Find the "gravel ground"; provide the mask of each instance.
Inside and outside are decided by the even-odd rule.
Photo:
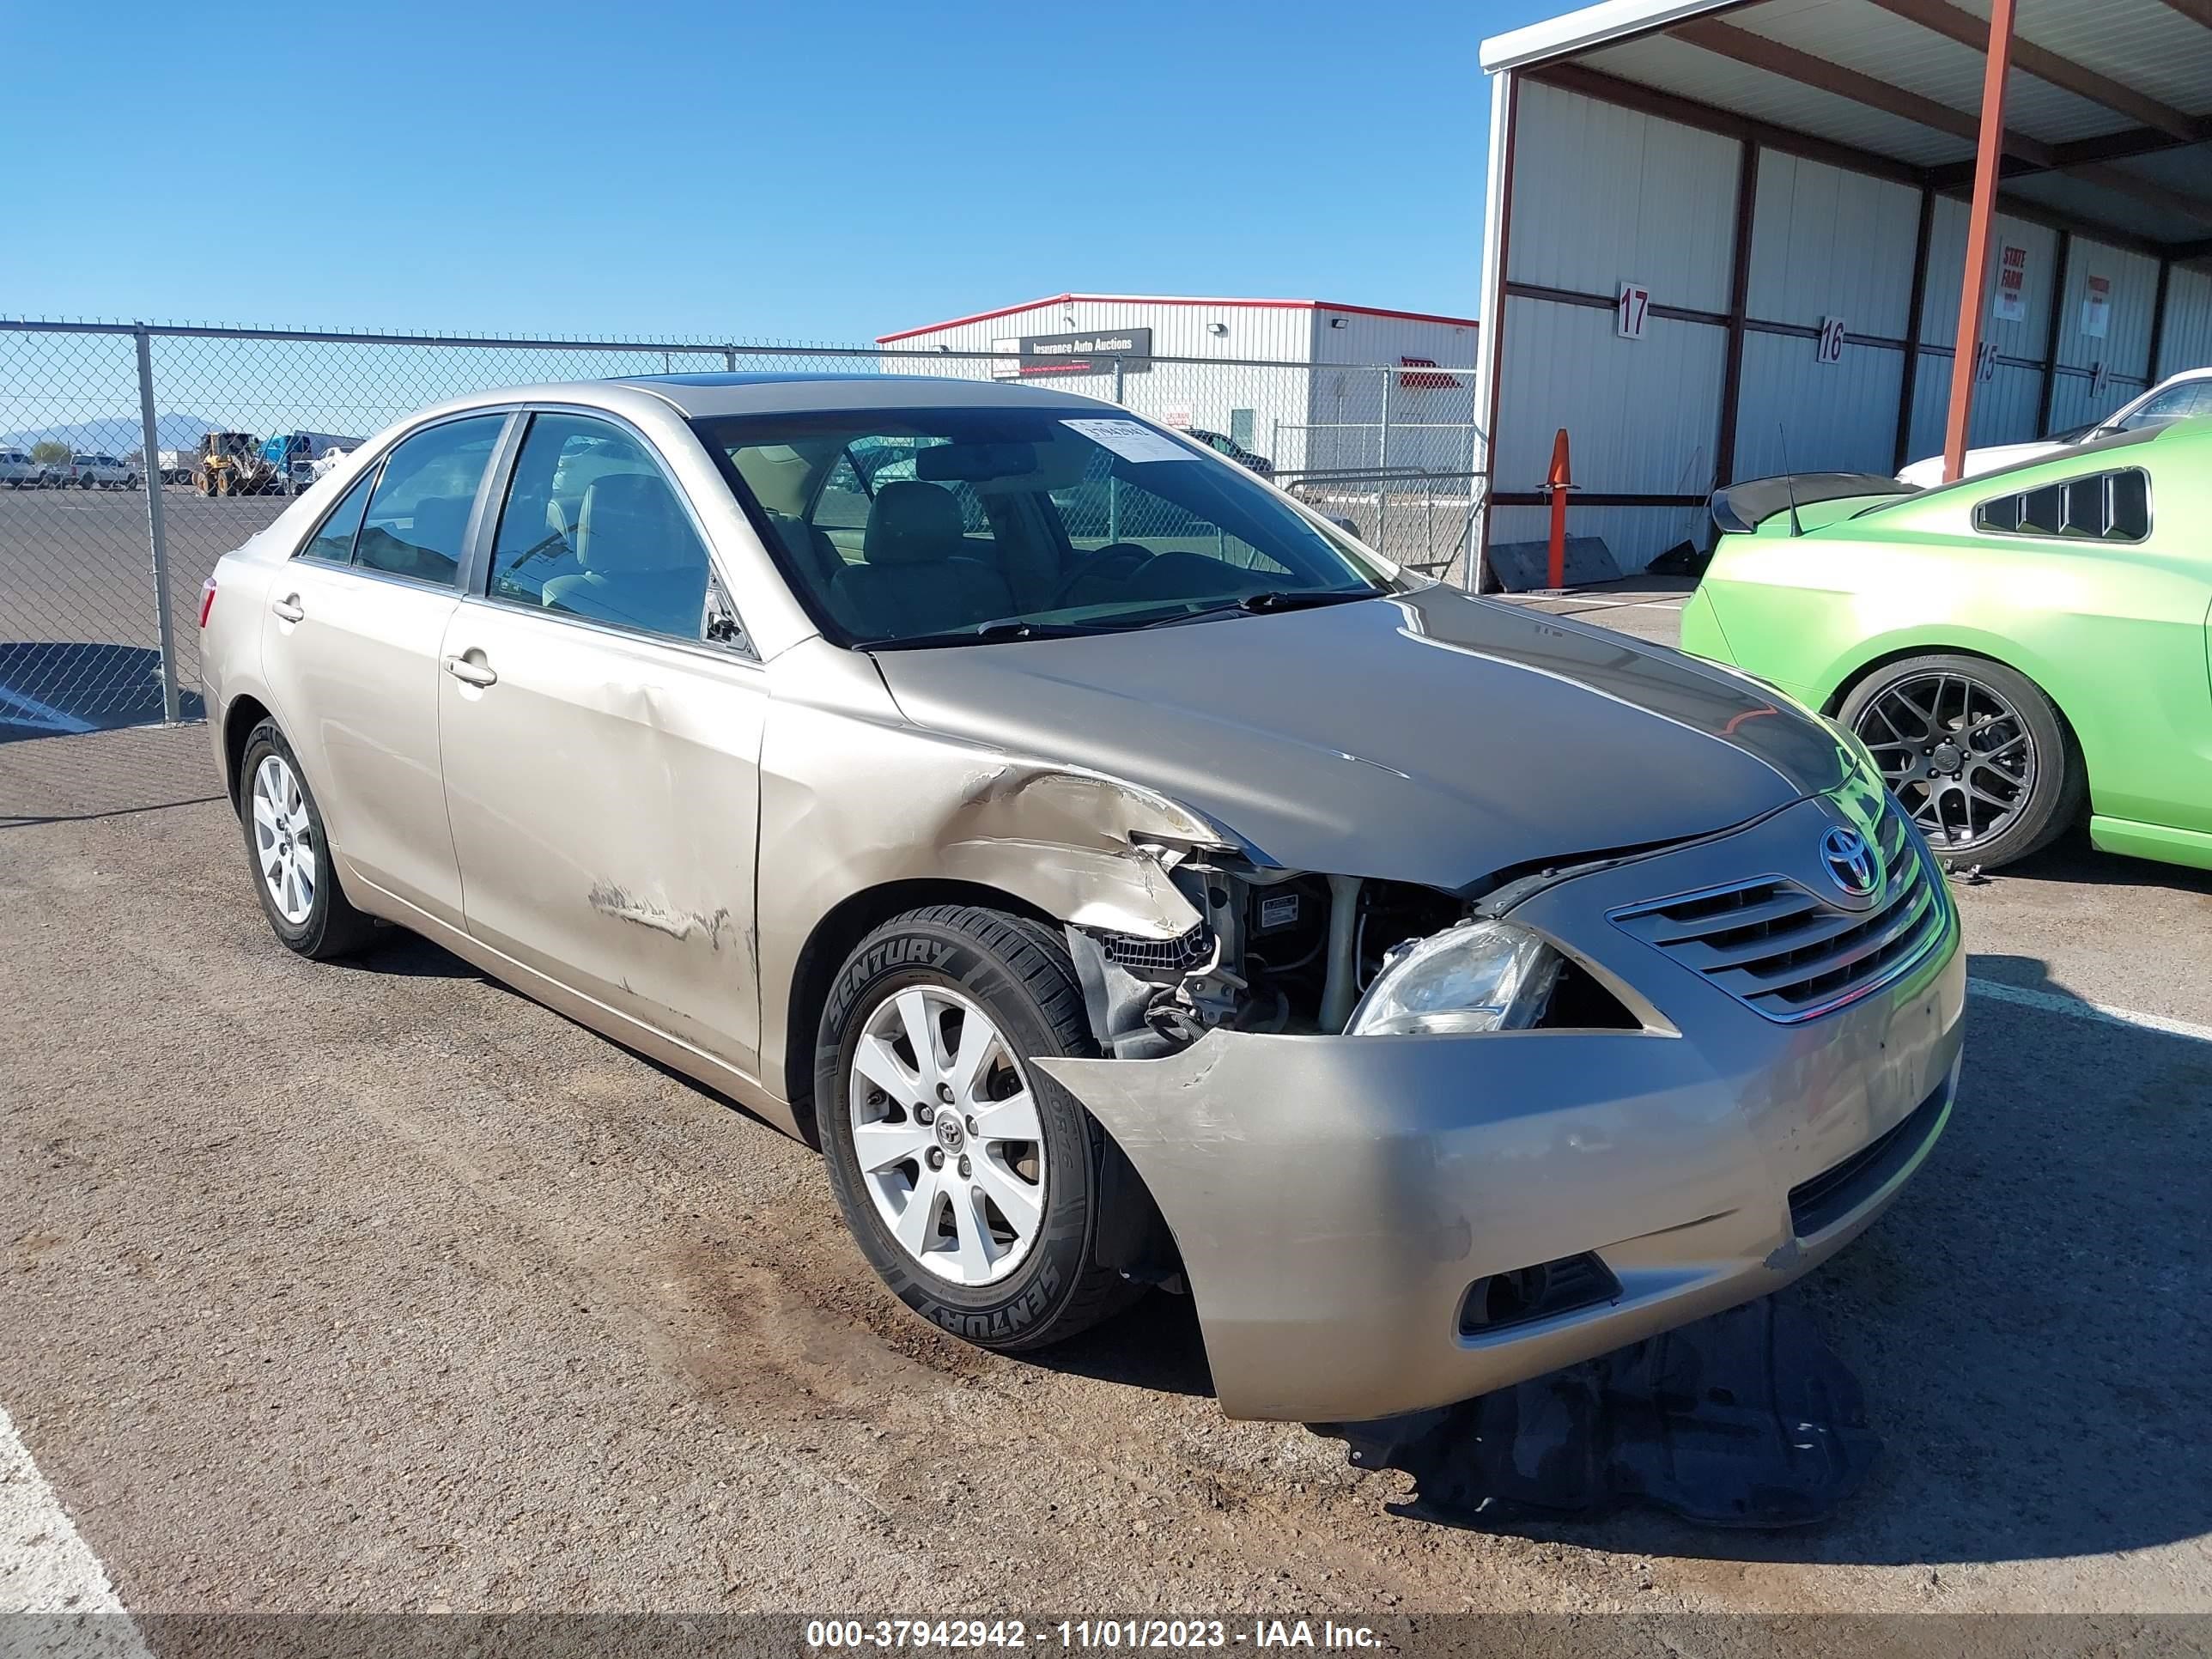
[[[2212,1024],[2212,879],[2068,849],[1961,895],[1977,975],[2046,1000],[1972,999],[1962,1102],[1931,1164],[1875,1231],[1796,1291],[1860,1376],[1888,1449],[1870,1486],[1826,1528],[1769,1536],[1701,1531],[1651,1513],[1474,1528],[1397,1514],[1406,1478],[1351,1471],[1339,1443],[1294,1425],[1231,1425],[1218,1415],[1187,1304],[1158,1296],[1073,1347],[1026,1362],[979,1354],[930,1332],[881,1291],[844,1234],[816,1159],[740,1111],[399,934],[356,966],[312,966],[278,948],[253,902],[234,819],[205,793],[199,730],[0,744],[0,1402],[129,1607],[144,1613],[238,1609],[1297,1610],[2212,1611],[2212,1351],[2204,1121],[2212,1103],[2212,1042],[2064,1010],[2104,1003]],[[1620,605],[1663,635],[1670,600]],[[134,791],[101,767],[126,742]],[[1596,1625],[1587,1651],[1629,1650]]]

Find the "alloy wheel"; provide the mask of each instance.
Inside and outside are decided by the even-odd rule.
[[[1872,753],[1888,786],[1929,840],[1939,847],[1962,848],[1979,845],[2000,835],[2017,821],[2035,794],[2039,763],[2033,737],[2017,709],[2006,697],[1984,682],[1955,673],[1938,672],[1911,677],[1884,690],[1859,713],[1854,729]]]
[[[1022,1065],[990,1017],[976,1003],[947,987],[921,985],[904,988],[876,1004],[854,1044],[846,1082],[853,1139],[860,1176],[879,1218],[907,1255],[935,1277],[967,1287],[992,1284],[1010,1275],[1030,1254],[1042,1224],[1046,1188],[1045,1146],[1036,1104]]]
[[[313,911],[319,865],[304,794],[294,771],[283,757],[271,753],[262,759],[254,774],[251,800],[256,853],[265,888],[280,915],[295,927],[305,925]]]

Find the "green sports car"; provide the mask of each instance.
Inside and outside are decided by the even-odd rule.
[[[1920,491],[1869,475],[1816,474],[1735,484],[1713,497],[1721,535],[1710,568],[1684,611],[1682,647],[1761,678],[1846,724],[1868,746],[1893,790],[1947,865],[1993,867],[2035,852],[2087,813],[2093,843],[2103,849],[2212,869],[2212,416],[2132,432],[1946,487]]]

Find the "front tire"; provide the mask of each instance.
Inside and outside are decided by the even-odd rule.
[[[273,931],[288,949],[315,961],[332,960],[355,952],[368,941],[374,923],[350,903],[340,887],[323,818],[287,742],[274,721],[264,720],[249,734],[240,772],[240,815],[258,896]]]
[[[1862,681],[1843,702],[1839,719],[1867,744],[1889,786],[1946,868],[2002,866],[2040,851],[2081,818],[2087,798],[2086,770],[2077,745],[2047,696],[2023,674],[1989,659],[1932,653],[1890,664]]]
[[[1057,932],[1027,919],[976,907],[943,905],[914,911],[878,927],[854,950],[835,981],[818,1029],[815,1103],[832,1187],[854,1237],[881,1278],[909,1309],[943,1330],[988,1349],[1018,1352],[1064,1340],[1107,1317],[1141,1293],[1141,1288],[1097,1259],[1099,1238],[1116,1235],[1101,1194],[1104,1133],[1080,1104],[1030,1062],[1036,1057],[1097,1054],[1071,960]]]

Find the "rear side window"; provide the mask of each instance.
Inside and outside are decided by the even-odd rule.
[[[362,568],[441,585],[456,583],[473,501],[507,416],[501,414],[465,418],[435,426],[403,441],[386,458],[369,500],[355,550],[355,562]]]
[[[2148,538],[2150,525],[2149,475],[2142,468],[2126,468],[2094,474],[1982,501],[1974,508],[1974,527],[1985,532],[2124,543],[2138,543]]]
[[[351,563],[355,543],[377,473],[373,466],[351,489],[297,556],[336,564]]]

